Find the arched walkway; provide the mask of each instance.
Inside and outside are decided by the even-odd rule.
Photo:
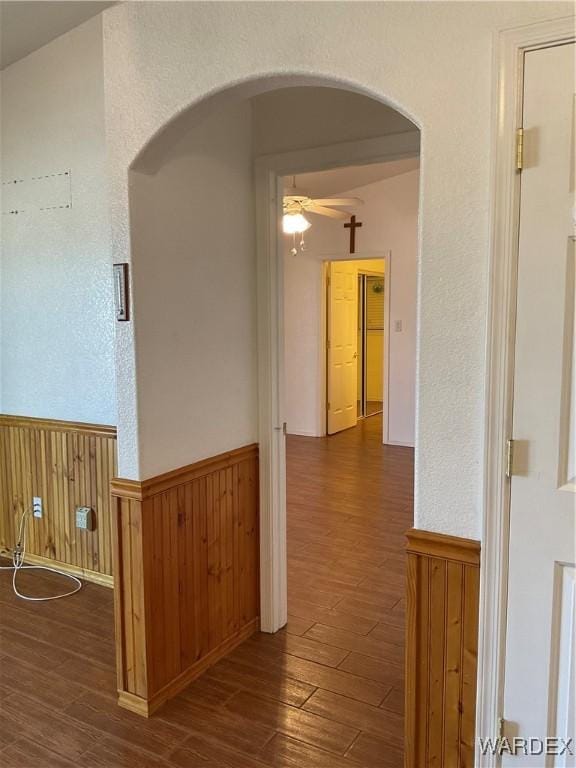
[[[120,480],[113,485],[118,520],[117,597],[120,703],[138,712],[151,713],[258,628],[274,631],[286,624],[286,512],[282,390],[281,277],[276,240],[277,228],[269,201],[275,174],[267,172],[255,195],[253,177],[258,119],[257,106],[245,98],[277,88],[279,80],[263,79],[223,91],[181,113],[151,141],[133,163],[130,173],[130,216],[136,389],[138,393],[138,450],[141,480]],[[372,141],[376,131],[396,137],[415,133],[412,124],[390,108],[356,92],[349,95],[360,115],[355,121],[343,109],[341,93],[328,81],[335,105],[326,132],[335,146]],[[283,87],[328,82],[294,76],[280,79]],[[280,128],[291,118],[303,122],[302,114],[291,110]]]

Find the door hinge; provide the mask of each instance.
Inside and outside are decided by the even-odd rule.
[[[331,348],[331,344],[330,339],[327,339],[327,349],[330,349]]]
[[[331,406],[331,404],[328,400],[327,405],[327,410],[330,410]]]
[[[506,477],[511,478],[513,474],[514,448],[514,440],[510,438],[506,440]]]
[[[498,720],[498,730],[497,737],[501,739],[505,737],[506,722],[504,718],[500,717]]]
[[[518,128],[516,132],[516,170],[522,171],[524,166],[524,128]]]

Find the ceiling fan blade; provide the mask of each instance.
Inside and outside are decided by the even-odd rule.
[[[333,218],[342,220],[346,220],[349,218],[350,214],[346,212],[335,210],[324,206],[316,205],[315,203],[306,207],[306,211],[308,212],[326,216]]]
[[[356,206],[363,205],[364,201],[359,198],[314,198],[313,202],[316,204],[330,206]]]

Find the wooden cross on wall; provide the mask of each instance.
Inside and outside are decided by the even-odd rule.
[[[350,248],[349,253],[354,254],[355,252],[356,239],[355,232],[356,228],[362,227],[362,223],[356,221],[356,216],[351,214],[351,221],[343,225],[345,229],[346,228],[350,229]]]

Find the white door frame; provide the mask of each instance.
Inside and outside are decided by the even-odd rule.
[[[255,163],[256,216],[257,228],[258,382],[260,469],[260,606],[261,628],[263,632],[276,632],[286,624],[287,618],[286,492],[286,469],[285,456],[284,353],[283,268],[280,229],[282,195],[281,180],[283,176],[347,166],[389,161],[420,154],[420,133],[415,130],[379,138],[349,142],[261,157]]]
[[[353,254],[345,253],[336,253],[329,256],[321,255],[327,259],[323,261],[323,271],[322,278],[323,294],[326,294],[328,274],[327,267],[331,261],[357,261],[378,259],[384,262],[384,318],[383,351],[384,378],[383,387],[382,434],[383,444],[399,445],[389,440],[389,416],[390,348],[390,292],[392,265],[392,250],[362,252]],[[327,333],[327,314],[325,303],[321,308],[321,326],[320,330],[321,348],[319,363],[319,371],[320,391],[318,396],[320,417],[319,433],[322,437],[327,434],[327,386],[328,382],[326,349]]]
[[[485,738],[497,736],[503,701],[507,603],[510,487],[505,475],[505,441],[511,436],[517,277],[520,175],[516,169],[516,131],[521,125],[523,89],[523,58],[525,50],[567,42],[574,39],[574,17],[572,16],[501,32],[496,42],[495,51],[495,157],[493,172],[493,197],[491,262],[490,266],[486,396],[487,401],[485,438],[482,560],[481,573],[476,734]],[[476,768],[496,768],[500,762],[496,756],[482,754],[476,745]]]

